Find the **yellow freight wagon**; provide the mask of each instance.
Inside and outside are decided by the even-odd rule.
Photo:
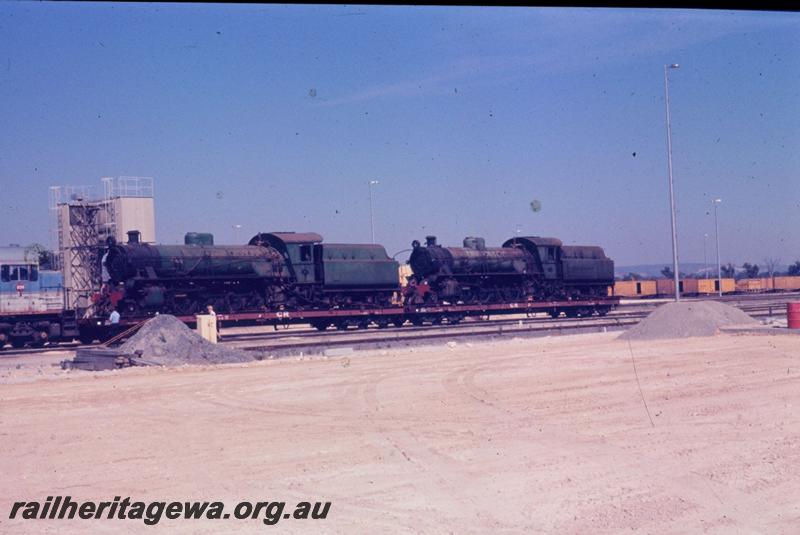
[[[710,295],[717,294],[719,291],[718,279],[696,279],[695,293],[698,295]],[[734,278],[724,278],[722,281],[722,293],[731,293],[736,290]]]
[[[613,295],[623,297],[640,297],[655,296],[657,288],[656,287],[656,281],[648,280],[642,280],[640,281],[616,281],[613,288]]]
[[[712,295],[718,292],[717,279],[682,279],[679,288],[682,295]],[[657,295],[664,296],[670,296],[674,295],[674,281],[671,279],[657,279]],[[732,293],[735,291],[740,291],[735,280],[731,278],[722,278],[722,293]]]
[[[699,284],[702,279],[684,279],[680,281],[681,285],[680,289],[682,294],[689,295],[697,295],[699,292]]]
[[[755,278],[751,278],[749,279],[741,279],[736,282],[736,290],[740,292],[760,292],[768,290],[767,279]]]
[[[674,286],[674,279],[656,279],[657,289],[657,294],[661,296],[670,296],[675,294]],[[679,281],[679,290],[683,293],[683,281]]]
[[[736,291],[735,280],[732,278],[721,278],[722,286],[722,294],[728,293],[732,293]]]
[[[774,284],[773,286],[775,290],[789,291],[790,290],[800,290],[800,277],[796,276],[778,276],[774,278]]]

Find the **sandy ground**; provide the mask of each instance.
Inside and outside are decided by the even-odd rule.
[[[283,520],[271,527],[258,520],[164,520],[146,532],[213,533],[231,532],[396,533],[622,533],[799,533],[800,522],[800,338],[793,336],[732,336],[651,343],[617,341],[612,333],[353,354],[349,357],[289,359],[226,366],[128,370],[98,373],[6,368],[0,396],[0,533],[143,532],[146,526],[135,520],[8,520],[12,501],[67,494],[78,500],[110,500],[119,495],[139,500],[222,500],[231,508],[240,500],[332,501],[326,520]],[[641,388],[640,392],[631,358],[632,351]]]

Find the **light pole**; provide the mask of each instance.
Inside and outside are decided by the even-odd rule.
[[[716,251],[718,271],[718,295],[722,297],[721,270],[720,254],[719,245],[718,218],[717,215],[717,206],[723,201],[718,198],[711,201],[714,206],[715,229],[716,241]]]
[[[704,238],[703,243],[704,249],[704,277],[702,278],[708,278],[708,273],[707,252],[707,242],[708,234],[704,232]]]
[[[677,240],[676,217],[673,180],[672,159],[671,129],[670,118],[669,95],[668,69],[675,69],[680,66],[677,64],[664,65],[665,98],[668,152],[668,165],[669,187],[670,200],[671,220],[672,246],[675,293],[675,301],[680,301]]]
[[[240,224],[233,224],[232,227],[234,231],[234,240],[237,245],[238,243],[238,230],[242,228],[242,225]]]
[[[377,180],[371,180],[368,182],[369,192],[370,216],[371,238],[373,244],[375,243],[374,224],[373,201],[372,186],[377,184],[380,182]]]

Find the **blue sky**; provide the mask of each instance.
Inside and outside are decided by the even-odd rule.
[[[189,230],[214,232],[220,244],[234,241],[233,224],[241,224],[240,241],[260,230],[318,231],[329,241],[369,242],[368,180],[374,180],[375,237],[392,254],[432,232],[445,244],[459,244],[465,235],[479,235],[497,245],[515,233],[555,236],[567,243],[600,244],[618,264],[669,263],[671,256],[668,199],[663,64],[681,63],[671,74],[670,89],[680,257],[685,262],[703,262],[703,233],[708,233],[709,259],[714,245],[710,199],[721,196],[720,229],[723,262],[760,262],[769,255],[788,263],[800,255],[800,14],[690,10],[449,7],[1,3],[0,12],[0,186],[0,243],[47,242],[47,190],[50,185],[93,185],[99,194],[101,176],[154,176],[158,241],[175,244]],[[542,203],[538,213],[529,208],[534,198]]]

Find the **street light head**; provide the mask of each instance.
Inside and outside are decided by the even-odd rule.
[[[369,181],[370,186],[371,185],[374,185],[379,184],[379,181],[377,180],[373,180]]]
[[[676,63],[674,64],[669,65],[669,68],[674,69],[680,68],[679,67],[680,65]]]
[[[718,198],[711,201],[713,202],[711,203],[718,204],[722,202],[722,199]]]

